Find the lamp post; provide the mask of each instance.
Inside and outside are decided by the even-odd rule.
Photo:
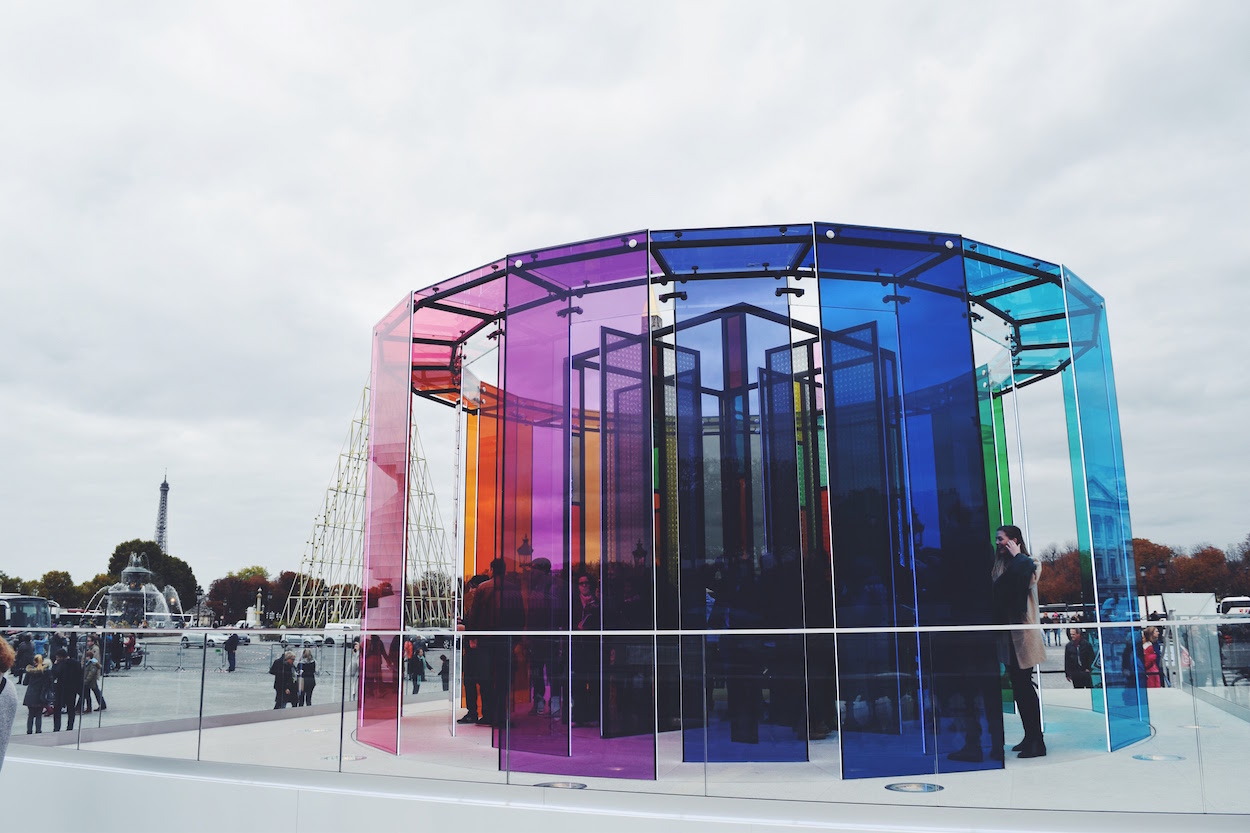
[[[533,549],[529,541],[528,535],[523,536],[523,542],[516,550],[518,557],[518,572],[522,569],[529,567],[533,553]]]
[[[1139,576],[1141,581],[1142,593],[1145,600],[1145,617],[1148,622],[1151,616],[1149,598],[1146,579],[1150,569],[1145,563],[1139,566]],[[1154,565],[1154,570],[1157,574],[1160,582],[1166,577],[1167,569],[1167,563],[1160,561]]]

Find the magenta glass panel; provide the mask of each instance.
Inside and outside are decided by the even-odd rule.
[[[494,313],[502,312],[505,304],[506,274],[503,261],[494,261],[470,271],[415,292],[418,305],[424,304],[437,297],[437,304],[450,307],[467,308]]]
[[[387,670],[395,668],[384,641],[369,635],[371,631],[402,629],[409,438],[411,397],[412,297],[408,295],[375,327],[372,360],[369,450],[363,580],[365,590],[363,670],[358,711],[358,740],[388,752],[397,753],[400,693],[398,676]]]

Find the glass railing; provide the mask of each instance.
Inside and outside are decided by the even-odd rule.
[[[63,696],[46,709],[25,706],[28,685],[18,685],[19,711],[11,742],[234,764],[521,785],[557,785],[616,791],[798,801],[1133,812],[1250,813],[1250,794],[1239,785],[1245,751],[1250,745],[1250,620],[1157,621],[1160,633],[1148,652],[1142,644],[1143,624],[1081,625],[1078,643],[1068,633],[1048,632],[1047,659],[1035,671],[1047,755],[1021,759],[1009,748],[1024,736],[1005,676],[993,671],[999,644],[1013,628],[955,628],[488,634],[429,631],[367,633],[363,652],[355,634],[285,636],[281,631],[245,631],[232,661],[219,633],[200,630],[135,632],[104,643],[107,656],[76,705]],[[76,631],[78,658],[103,638],[99,631]],[[1140,740],[1123,742],[1138,727]]]

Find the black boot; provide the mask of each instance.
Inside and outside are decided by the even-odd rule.
[[[1022,759],[1029,758],[1044,757],[1048,753],[1043,738],[1039,737],[1026,744],[1017,757]]]
[[[983,753],[980,747],[966,746],[958,750],[952,752],[947,755],[948,760],[959,762],[979,762],[983,761]]]

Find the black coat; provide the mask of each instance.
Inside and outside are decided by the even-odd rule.
[[[1010,559],[1002,573],[993,583],[992,592],[993,615],[996,624],[1023,624],[1033,573],[1038,567],[1026,553],[1022,552]]]
[[[315,673],[316,675],[316,664],[315,660],[303,660],[296,667],[296,671],[303,682],[304,691],[311,691],[316,684]]]
[[[275,677],[273,685],[275,692],[289,691],[294,693],[297,689],[294,666],[285,662],[284,657],[279,656],[271,666],[269,673]]]
[[[1094,648],[1091,644],[1083,640],[1079,643],[1069,641],[1065,648],[1065,674],[1072,682],[1080,684],[1083,688],[1091,682],[1091,671],[1096,655]]]
[[[23,675],[25,667],[32,663],[34,655],[34,650],[29,640],[25,640],[20,642],[16,650],[16,656],[13,668],[13,672],[18,676]]]
[[[83,687],[83,668],[76,659],[67,658],[55,663],[51,671],[50,675],[57,702],[62,703],[72,703],[81,692]]]
[[[30,708],[41,708],[47,704],[47,695],[50,690],[50,676],[46,666],[43,670],[37,671],[26,669],[27,687],[22,704]]]

